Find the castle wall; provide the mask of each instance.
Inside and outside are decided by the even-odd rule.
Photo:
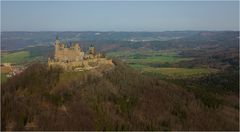
[[[112,60],[108,60],[105,58],[95,58],[93,59],[84,60],[77,62],[67,62],[69,63],[58,61],[60,62],[53,61],[55,60],[50,60],[48,61],[48,65],[51,66],[56,67],[54,66],[59,66],[66,70],[73,70],[77,68],[79,69],[86,70],[92,69],[102,65],[113,65]],[[94,65],[91,64],[94,63]]]
[[[68,48],[63,48],[58,46],[54,47],[56,48],[55,51],[55,60],[60,61],[65,61],[63,62],[70,61],[79,61],[83,60],[84,52],[81,52],[80,48],[72,48],[74,47]]]
[[[54,66],[59,66],[67,70],[74,70],[74,68],[79,67],[84,67],[84,66],[83,62],[70,62],[68,63],[62,62],[48,61],[48,65],[51,66],[56,67]]]

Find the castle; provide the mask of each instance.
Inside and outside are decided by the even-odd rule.
[[[99,67],[99,66],[108,64],[109,65],[113,65],[112,61],[111,59],[107,59],[100,54],[96,54],[95,49],[92,45],[89,47],[87,53],[84,53],[78,43],[72,43],[69,45],[68,46],[63,43],[61,43],[57,35],[54,45],[55,47],[54,59],[48,58],[48,66],[50,67],[59,66],[69,71],[80,71],[94,69]]]

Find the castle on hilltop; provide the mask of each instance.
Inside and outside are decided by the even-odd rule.
[[[101,53],[96,54],[95,49],[92,44],[90,47],[89,46],[87,53],[84,53],[84,52],[81,48],[78,43],[70,43],[70,45],[66,45],[63,43],[61,43],[57,35],[54,45],[55,47],[54,59],[48,58],[48,63],[49,67],[59,66],[65,69],[65,70],[69,70],[80,71],[93,69],[98,67],[101,65],[107,65],[105,64],[113,65],[112,61],[111,59],[107,59],[100,54]]]

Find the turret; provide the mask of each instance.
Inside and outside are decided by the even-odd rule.
[[[60,44],[60,42],[58,34],[56,36],[55,45],[58,44]]]
[[[62,46],[60,43],[59,37],[57,33],[56,37],[55,44],[54,42],[55,50],[54,59],[57,60],[58,60],[58,55],[59,51]]]
[[[93,54],[94,56],[95,52],[95,49],[92,44],[91,45],[88,50],[88,54]]]
[[[78,43],[75,43],[73,47],[75,49],[73,50],[80,51],[81,51],[80,47]]]

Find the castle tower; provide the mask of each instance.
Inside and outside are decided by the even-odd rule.
[[[88,50],[88,54],[90,54],[94,55],[95,53],[95,49],[92,44],[91,45]]]
[[[59,38],[58,33],[56,36],[55,44],[54,42],[55,50],[54,59],[57,60],[59,60],[58,55],[60,53],[60,49],[65,47],[64,46],[64,45],[61,44]]]
[[[73,48],[74,48],[75,51],[81,51],[81,49],[78,43],[74,44]]]

